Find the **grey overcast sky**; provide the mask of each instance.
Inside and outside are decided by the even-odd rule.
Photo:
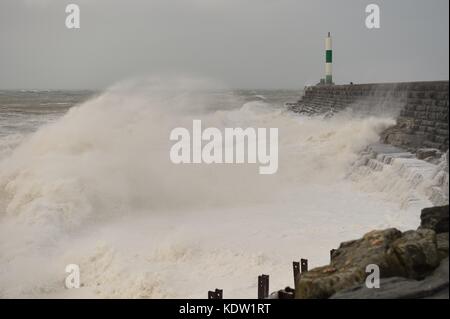
[[[101,89],[121,80],[137,76],[168,74],[180,74],[212,78],[234,88],[297,88],[316,83],[324,74],[324,37],[328,31],[332,31],[334,55],[334,78],[337,83],[356,82],[380,82],[426,80],[449,80],[449,0],[179,0],[0,0],[0,89],[17,89],[22,88]],[[365,6],[371,3],[379,4],[381,11],[381,29],[370,30],[365,27]],[[79,4],[81,11],[81,28],[77,30],[65,28],[65,6],[70,3]]]

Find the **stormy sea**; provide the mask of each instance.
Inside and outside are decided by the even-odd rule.
[[[379,133],[395,123],[395,114],[382,113],[367,115],[343,112],[332,117],[298,115],[288,111],[283,103],[301,98],[302,91],[226,89],[195,80],[169,80],[127,81],[101,91],[0,91],[0,298],[206,298],[207,290],[223,288],[226,298],[255,298],[257,290],[257,275],[270,274],[272,290],[293,285],[292,261],[307,257],[311,267],[328,263],[330,250],[343,241],[359,237],[370,230],[395,227],[401,230],[415,229],[419,223],[419,209],[432,205],[427,194],[427,178],[418,180],[393,166],[386,170],[357,169],[354,164],[368,145],[379,142]],[[279,129],[279,166],[276,175],[260,175],[255,164],[174,165],[169,158],[170,147],[169,134],[174,127],[191,127],[193,119],[200,119],[205,127],[275,127]],[[81,288],[67,290],[64,283],[68,263],[80,265]]]

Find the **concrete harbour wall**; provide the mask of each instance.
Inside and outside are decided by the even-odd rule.
[[[307,87],[301,100],[287,106],[294,112],[313,115],[318,114],[333,114],[348,108],[358,111],[373,113],[385,112],[394,115],[397,120],[396,125],[383,132],[381,136],[382,142],[397,146],[414,152],[422,148],[434,148],[444,152],[448,150],[449,144],[448,112],[449,108],[449,81],[434,81],[432,82],[415,82],[393,83],[315,86]]]

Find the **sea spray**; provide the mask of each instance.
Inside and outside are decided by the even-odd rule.
[[[170,158],[173,164],[240,164],[247,163],[254,164],[259,163],[259,174],[275,174],[278,169],[278,128],[257,128],[249,127],[244,129],[239,127],[235,128],[225,128],[223,134],[218,128],[212,127],[207,128],[203,131],[201,124],[201,120],[193,120],[192,135],[187,128],[181,127],[174,128],[170,134],[170,140],[175,142],[170,151]]]
[[[212,286],[224,288],[228,297],[255,297],[255,280],[257,273],[270,273],[275,288],[291,284],[290,263],[302,256],[310,258],[312,266],[328,261],[326,251],[341,241],[356,237],[373,228],[389,226],[407,228],[415,226],[417,211],[401,210],[397,202],[382,202],[378,194],[362,192],[345,177],[348,169],[367,145],[378,140],[379,133],[394,122],[391,117],[357,117],[346,114],[328,119],[299,117],[259,99],[241,105],[233,94],[217,102],[205,93],[212,88],[208,82],[188,79],[152,80],[141,82],[133,81],[117,85],[82,104],[72,108],[58,120],[43,126],[35,133],[27,137],[0,162],[0,296],[5,297],[203,297]],[[279,168],[276,174],[261,176],[254,165],[222,165],[174,166],[169,157],[170,145],[168,137],[172,127],[188,126],[195,117],[206,125],[220,128],[233,127],[279,127]],[[67,264],[79,264],[81,275],[81,288],[68,290],[63,286]]]

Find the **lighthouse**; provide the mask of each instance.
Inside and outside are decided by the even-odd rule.
[[[332,77],[332,41],[330,32],[328,32],[328,34],[325,40],[325,51],[326,49],[325,56],[325,84],[329,85],[333,84]]]

